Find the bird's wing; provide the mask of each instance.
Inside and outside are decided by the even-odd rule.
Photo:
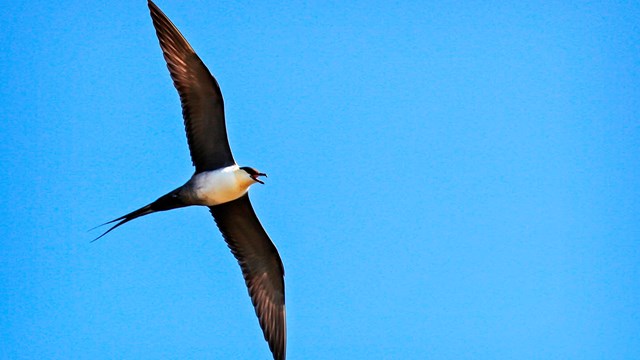
[[[284,269],[279,255],[274,245],[260,223],[252,207],[248,195],[224,204],[209,207],[218,227],[232,252],[240,264],[248,290],[266,340],[276,360],[284,360],[286,344],[286,322],[284,284]]]
[[[172,79],[180,97],[187,138],[193,164],[196,168],[196,173],[206,171],[213,170],[235,164],[228,141],[225,122],[223,99],[218,83],[179,31],[167,17],[153,2],[149,0],[148,4],[158,39]]]

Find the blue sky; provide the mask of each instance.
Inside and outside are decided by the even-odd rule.
[[[236,160],[270,174],[266,185],[251,188],[253,205],[280,252],[286,269],[289,359],[640,359],[640,30],[640,6],[632,2],[302,2],[166,1],[156,2],[177,25],[219,81],[225,98],[229,136]],[[145,1],[101,2],[91,0],[6,2],[0,11],[0,105],[3,110],[0,135],[1,189],[0,215],[0,359],[270,359],[239,271],[206,208],[190,208],[152,215],[125,225],[94,244],[89,241],[100,233],[86,230],[146,204],[183,183],[192,173],[177,95],[161,55]]]

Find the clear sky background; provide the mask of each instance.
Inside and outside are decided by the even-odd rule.
[[[278,248],[286,269],[289,359],[639,359],[640,350],[640,6],[633,2],[568,2],[278,1],[262,2],[158,0],[158,4],[177,25],[219,81],[225,98],[229,136],[236,160],[270,174],[266,185],[250,189],[255,209]],[[184,183],[192,173],[177,94],[166,69],[145,1],[4,1],[0,11],[0,191],[0,359],[270,359],[238,266],[205,208],[182,209],[141,218],[90,244],[100,232],[86,230],[137,208]]]

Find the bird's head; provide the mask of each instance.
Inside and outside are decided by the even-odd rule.
[[[257,177],[263,176],[267,178],[267,174],[259,172],[257,169],[250,167],[240,167],[240,170],[243,171],[248,174],[249,177],[254,181],[263,184],[265,183]]]

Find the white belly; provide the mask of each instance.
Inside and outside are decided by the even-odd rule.
[[[245,194],[248,190],[250,182],[246,181],[239,181],[235,173],[238,169],[238,165],[234,165],[222,169],[195,174],[186,184],[187,195],[194,204],[210,206],[221,204],[234,200]]]

